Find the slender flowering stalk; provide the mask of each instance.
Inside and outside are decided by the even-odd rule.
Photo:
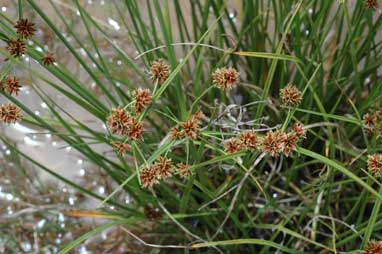
[[[8,103],[0,106],[0,120],[7,124],[13,124],[20,120],[22,118],[21,109],[15,105],[10,103]]]
[[[16,24],[14,27],[16,28],[18,34],[23,38],[27,39],[33,36],[36,30],[34,26],[35,26],[34,23],[28,21],[28,19],[20,19]]]
[[[239,80],[240,73],[235,69],[231,67],[227,68],[222,67],[224,68],[219,68],[215,70],[212,74],[212,81],[215,86],[221,89],[225,90],[229,90],[233,88],[238,84]]]
[[[368,170],[371,172],[376,176],[381,176],[382,174],[382,154],[372,154],[374,155],[369,155],[368,158],[367,162],[368,166]]]
[[[280,90],[280,96],[283,104],[287,106],[296,107],[300,103],[302,98],[301,91],[295,86],[291,84],[288,84],[287,86],[281,89]]]
[[[7,76],[3,82],[2,81],[1,89],[5,90],[7,92],[11,95],[15,94],[17,96],[19,93],[21,87],[20,82],[20,81],[17,77],[13,77]]]
[[[19,57],[26,53],[26,47],[25,43],[22,39],[16,38],[18,39],[13,39],[9,40],[7,44],[8,44],[6,48],[9,53],[14,57]]]
[[[382,254],[382,241],[371,240],[366,244],[365,249],[360,253],[365,254]]]
[[[151,76],[153,83],[157,82],[160,84],[164,83],[165,81],[168,77],[170,73],[170,67],[164,60],[160,59],[153,62],[152,62],[150,70]]]
[[[136,114],[141,114],[144,110],[151,102],[152,95],[150,90],[148,89],[143,89],[139,88],[133,92],[133,96],[135,99],[133,107]]]

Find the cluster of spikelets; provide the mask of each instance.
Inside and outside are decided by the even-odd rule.
[[[140,173],[140,179],[143,187],[152,188],[154,184],[158,184],[160,180],[166,179],[172,176],[172,172],[177,171],[179,175],[183,178],[187,178],[192,175],[192,166],[182,163],[178,163],[176,168],[172,165],[171,160],[165,157],[159,157],[158,161],[150,166],[143,169]]]
[[[381,138],[382,136],[382,110],[378,110],[372,113],[366,113],[363,117],[363,123],[364,127],[368,133],[368,134],[373,135],[374,135],[378,138]]]
[[[382,241],[370,240],[366,245],[364,249],[361,253],[362,254],[382,254]]]
[[[280,130],[267,132],[265,136],[261,137],[256,134],[254,130],[246,131],[238,135],[238,137],[231,138],[224,143],[224,148],[226,153],[232,153],[249,150],[265,152],[273,157],[283,154],[288,157],[293,151],[296,151],[298,142],[305,137],[305,132],[304,127],[301,123],[297,123],[293,126],[293,130],[288,132],[284,132]]]
[[[144,113],[145,109],[152,103],[152,93],[150,89],[145,89],[139,88],[132,92],[133,102],[126,106],[113,109],[107,119],[107,125],[111,133],[111,134],[126,137],[125,142],[116,141],[112,141],[111,144],[116,151],[122,156],[126,151],[131,150],[131,146],[127,142],[128,140],[133,141],[142,140],[144,131],[142,119],[140,121],[140,116]],[[162,60],[158,60],[153,62],[150,69],[152,82],[158,84],[163,84],[170,74],[170,66]],[[128,110],[128,105],[130,105],[130,109]]]
[[[378,4],[377,0],[366,0],[365,3],[367,8],[374,9],[372,10],[377,10],[378,8]]]
[[[34,23],[28,21],[28,19],[20,19],[14,27],[15,27],[18,37],[10,39],[7,43],[6,49],[10,56],[17,58],[25,54],[27,50],[25,40],[30,39],[34,35],[36,31]],[[21,109],[15,105],[11,103],[7,103],[0,106],[0,121],[1,121],[7,124],[11,124],[15,123],[21,119],[22,117]],[[0,83],[0,91],[6,92],[10,95],[18,96],[21,88],[20,81],[16,76],[6,76]],[[41,63],[45,65],[50,65],[55,62],[54,58],[52,54],[49,53],[41,58]]]
[[[187,121],[183,122],[180,122],[178,126],[172,128],[171,131],[171,135],[173,139],[180,139],[185,137],[194,140],[198,139],[200,133],[200,129],[201,121],[203,114],[202,112],[198,111],[190,117]]]

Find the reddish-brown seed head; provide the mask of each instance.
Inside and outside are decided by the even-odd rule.
[[[238,152],[244,149],[244,148],[241,141],[239,139],[235,138],[231,138],[224,142],[224,151],[227,153],[233,153]]]
[[[21,87],[20,82],[20,81],[17,77],[13,77],[7,76],[2,83],[1,88],[3,89],[11,95],[15,94],[17,96],[19,93]]]
[[[285,138],[285,133],[281,132],[283,131],[279,131],[273,132],[274,131],[269,131],[265,136],[262,142],[262,148],[264,152],[269,153],[272,157],[277,156],[281,151],[282,153],[283,143],[283,142]]]
[[[48,66],[53,64],[55,63],[55,59],[52,53],[48,53],[48,54],[42,57],[41,61],[44,65]]]
[[[222,67],[224,68],[219,68],[215,70],[216,71],[212,73],[212,81],[215,86],[221,89],[225,90],[229,90],[236,86],[238,84],[239,80],[240,73],[235,69],[231,67],[227,68]]]
[[[293,131],[297,136],[299,139],[303,139],[306,138],[306,131],[304,125],[300,123],[295,123],[293,127]]]
[[[154,184],[158,184],[159,182],[157,178],[156,173],[152,167],[146,167],[148,168],[144,168],[140,173],[140,179],[143,187],[148,188],[152,188]]]
[[[293,131],[283,135],[282,146],[282,148],[281,149],[284,154],[284,155],[288,157],[291,153],[291,152],[296,151],[297,147],[297,143],[299,140],[299,139],[298,135],[294,132]]]
[[[366,7],[371,9],[376,10],[378,9],[378,4],[377,0],[366,0],[365,3]]]
[[[164,60],[160,59],[153,62],[152,62],[150,70],[151,74],[151,78],[153,82],[153,83],[157,82],[160,84],[164,83],[168,77],[170,73],[170,67]]]
[[[126,110],[122,108],[112,109],[110,116],[107,119],[107,124],[112,134],[121,135],[126,135],[129,133],[131,125],[133,124],[134,118],[130,116]]]
[[[8,44],[6,48],[9,53],[14,57],[19,57],[26,53],[26,47],[25,43],[22,39],[16,38],[18,39],[13,39],[9,40],[7,44]]]
[[[15,105],[10,103],[8,103],[0,106],[0,120],[7,124],[13,124],[15,123],[22,118],[22,116],[21,109]]]
[[[365,249],[360,253],[365,254],[382,254],[382,241],[371,240],[366,244]]]
[[[132,140],[135,140],[142,139],[144,131],[142,121],[138,121],[137,119],[133,118],[130,124],[130,125],[127,126],[128,130],[127,136]]]
[[[287,86],[281,89],[280,90],[280,96],[283,104],[287,106],[296,107],[301,101],[301,91],[295,86],[291,84],[288,84]]]
[[[16,24],[14,27],[17,29],[17,33],[22,37],[27,39],[33,36],[36,30],[34,26],[34,23],[28,21],[28,19],[20,19]]]
[[[133,96],[135,99],[134,106],[134,110],[136,114],[141,114],[147,106],[148,105],[150,104],[152,95],[150,90],[148,89],[143,89],[139,88],[133,92]]]
[[[374,155],[369,155],[368,158],[367,162],[368,166],[368,170],[371,172],[376,176],[381,176],[382,174],[382,154],[372,154]]]
[[[131,146],[129,144],[120,142],[121,141],[115,141],[111,142],[111,144],[116,152],[120,155],[122,156],[127,150],[131,150]]]
[[[191,176],[192,174],[191,165],[186,164],[182,163],[178,163],[177,166],[178,171],[180,176],[183,178],[187,178]]]
[[[152,167],[156,174],[157,179],[163,179],[167,178],[171,176],[171,159],[169,159],[165,157],[159,157],[159,159]]]
[[[242,145],[245,149],[252,149],[256,150],[259,149],[260,143],[260,141],[253,129],[240,134],[239,139]]]

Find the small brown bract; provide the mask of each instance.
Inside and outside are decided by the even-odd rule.
[[[28,19],[20,19],[16,24],[14,27],[17,29],[17,33],[22,37],[27,39],[33,36],[36,30],[34,26],[35,26],[34,23],[28,21]]]
[[[19,93],[21,87],[20,82],[20,81],[17,77],[13,77],[7,76],[2,83],[1,88],[3,89],[11,95],[15,94],[17,96]]]
[[[15,105],[11,103],[9,103],[0,106],[0,120],[7,124],[13,124],[20,120],[22,117],[21,109]]]
[[[212,81],[215,86],[221,89],[225,90],[229,90],[236,86],[238,84],[239,80],[240,73],[235,69],[231,67],[227,68],[222,67],[224,68],[219,68],[215,70],[212,75]]]
[[[153,62],[152,62],[150,70],[151,74],[151,78],[153,82],[153,83],[157,82],[160,84],[164,83],[168,77],[170,73],[170,67],[164,60],[160,59]]]
[[[371,172],[376,176],[381,176],[382,174],[382,154],[372,154],[374,155],[369,155],[368,158],[367,162],[368,166],[368,170]]]
[[[280,90],[280,96],[283,104],[287,106],[296,107],[301,101],[301,91],[295,86],[291,84],[288,84],[287,86],[281,89]]]

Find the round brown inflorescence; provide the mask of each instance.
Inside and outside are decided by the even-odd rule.
[[[381,176],[382,174],[382,154],[374,154],[372,155],[368,155],[368,159],[367,162],[368,166],[368,170],[374,174],[376,176]]]
[[[301,91],[295,86],[291,84],[288,84],[287,86],[281,89],[280,90],[280,96],[283,104],[286,106],[296,107],[301,102],[302,96]]]
[[[1,85],[1,89],[5,90],[7,92],[11,95],[15,94],[17,96],[19,93],[21,87],[23,87],[20,84],[20,80],[16,77],[11,77],[9,76],[5,78]]]
[[[26,47],[25,43],[22,39],[16,38],[18,39],[12,39],[8,41],[6,49],[13,57],[19,57],[26,53]]]
[[[21,109],[15,105],[10,103],[8,103],[0,106],[0,120],[7,124],[11,124],[15,123],[22,118]]]
[[[160,84],[164,83],[170,74],[170,67],[164,60],[160,59],[159,60],[153,61],[151,65],[150,72],[153,83],[157,82]]]
[[[48,66],[53,64],[55,63],[55,59],[52,53],[48,53],[48,54],[42,57],[41,61],[44,65]]]
[[[135,99],[134,105],[133,107],[136,114],[141,114],[144,110],[151,102],[152,95],[150,90],[148,89],[143,89],[139,88],[133,92],[133,96]]]
[[[178,163],[177,165],[177,169],[179,173],[179,174],[182,178],[186,178],[190,177],[193,173],[191,169],[191,165],[190,165],[183,163]]]
[[[22,37],[27,39],[33,36],[36,31],[34,23],[28,21],[28,19],[20,19],[16,24],[14,27],[16,28],[18,34]]]
[[[225,90],[229,90],[233,88],[238,84],[239,80],[240,73],[235,69],[231,67],[227,68],[222,67],[224,68],[219,68],[215,70],[212,75],[212,81],[215,86],[221,89]]]
[[[371,240],[366,244],[365,249],[360,253],[365,254],[382,254],[382,243],[381,241]]]

